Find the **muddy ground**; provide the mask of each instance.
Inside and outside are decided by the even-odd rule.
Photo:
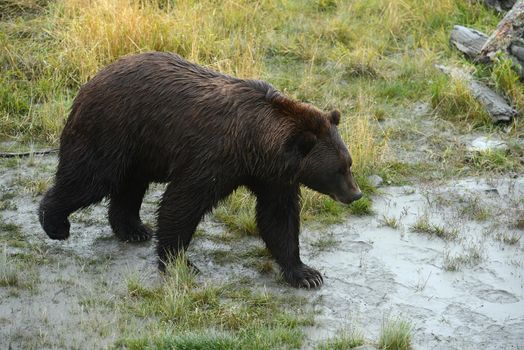
[[[400,318],[413,323],[413,349],[524,349],[524,248],[522,240],[522,213],[524,205],[524,175],[481,179],[468,178],[455,181],[431,182],[410,186],[381,188],[373,199],[373,215],[348,217],[343,223],[326,227],[311,225],[304,227],[301,239],[303,260],[325,274],[325,285],[318,291],[297,290],[283,285],[274,271],[263,275],[253,266],[240,259],[226,259],[229,251],[245,250],[247,246],[263,246],[256,237],[247,237],[229,242],[220,242],[224,227],[210,216],[202,223],[188,254],[202,272],[198,278],[209,283],[243,275],[255,288],[306,296],[315,312],[315,325],[306,330],[305,348],[313,348],[318,343],[337,334],[340,330],[358,328],[371,342],[376,340],[385,319]],[[154,242],[131,244],[119,242],[112,234],[106,220],[106,207],[103,203],[72,216],[72,237],[63,243],[47,239],[38,222],[36,212],[41,193],[51,181],[56,160],[54,156],[21,159],[3,163],[4,169],[0,174],[2,238],[8,255],[17,254],[27,260],[17,287],[0,287],[0,349],[101,348],[111,345],[119,336],[120,326],[115,314],[103,304],[125,292],[127,276],[135,275],[150,284],[161,283],[155,267]],[[154,224],[155,209],[164,187],[154,185],[145,200],[141,215],[147,223]]]

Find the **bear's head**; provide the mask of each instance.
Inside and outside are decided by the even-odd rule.
[[[351,171],[352,159],[346,146],[342,140],[338,128],[340,120],[340,113],[336,110],[331,112],[324,117],[327,121],[327,127],[322,133],[317,133],[303,132],[301,137],[299,137],[300,147],[304,156],[302,160],[298,177],[298,181],[302,184],[314,190],[327,195],[336,200],[343,203],[348,204],[361,198],[362,194],[358,185]]]

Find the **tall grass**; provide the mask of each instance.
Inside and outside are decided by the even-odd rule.
[[[147,51],[173,51],[194,62],[213,66],[213,68],[242,77],[255,77],[260,75],[261,63],[257,54],[260,44],[256,39],[264,29],[264,3],[247,1],[221,1],[219,6],[213,1],[198,2],[186,0],[179,1],[93,0],[72,0],[57,3],[52,13],[62,25],[56,34],[64,42],[63,53],[65,59],[81,82],[85,81],[102,67],[124,55]]]
[[[0,65],[3,69],[0,78],[0,137],[56,143],[72,100],[79,87],[104,66],[124,55],[153,50],[176,52],[190,60],[239,77],[266,79],[287,94],[325,109],[338,108],[343,114],[341,132],[351,151],[357,175],[360,179],[380,168],[387,149],[386,140],[371,118],[377,110],[391,110],[396,106],[404,107],[420,100],[431,100],[438,113],[458,119],[475,119],[483,118],[474,101],[459,83],[439,76],[433,65],[440,60],[456,61],[460,57],[448,47],[449,30],[453,24],[460,23],[488,31],[496,26],[498,18],[477,3],[465,0],[292,0],[223,0],[176,0],[8,0],[0,4],[0,12],[8,14],[0,24]],[[314,216],[321,213],[337,216],[341,209],[330,200],[309,191],[303,191],[304,214]],[[519,86],[501,65],[493,71],[501,87],[509,89],[511,95],[520,100]],[[238,196],[252,202],[225,211],[233,214],[246,209],[252,213],[253,200],[240,191]],[[252,226],[252,221],[245,220],[244,227]]]
[[[352,114],[353,100],[363,92],[369,106],[385,103],[408,103],[431,95],[431,81],[436,73],[429,68],[442,54],[449,57],[455,55],[448,47],[448,35],[451,25],[457,23],[468,24],[482,30],[493,28],[499,19],[477,3],[464,0],[432,0],[428,1],[408,0],[258,1],[236,0],[215,1],[169,0],[8,0],[0,4],[0,10],[5,20],[0,23],[0,63],[4,69],[0,78],[0,133],[5,136],[37,139],[56,142],[72,99],[81,84],[91,77],[102,67],[124,55],[151,50],[175,51],[188,59],[237,76],[268,79],[286,92],[324,107],[335,106]],[[359,144],[359,139],[352,138],[354,144]]]

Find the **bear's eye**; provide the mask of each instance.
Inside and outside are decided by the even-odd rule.
[[[339,170],[338,172],[343,175],[345,175],[347,173],[348,169],[348,167],[346,166],[342,166]]]

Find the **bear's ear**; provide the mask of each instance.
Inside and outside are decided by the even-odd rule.
[[[303,131],[296,136],[294,141],[296,149],[297,149],[302,156],[306,156],[311,150],[315,145],[317,141],[317,136],[313,133],[309,131]]]
[[[329,116],[329,120],[332,125],[334,125],[338,126],[340,122],[341,115],[339,111],[338,110],[334,110],[332,111],[331,111]]]

